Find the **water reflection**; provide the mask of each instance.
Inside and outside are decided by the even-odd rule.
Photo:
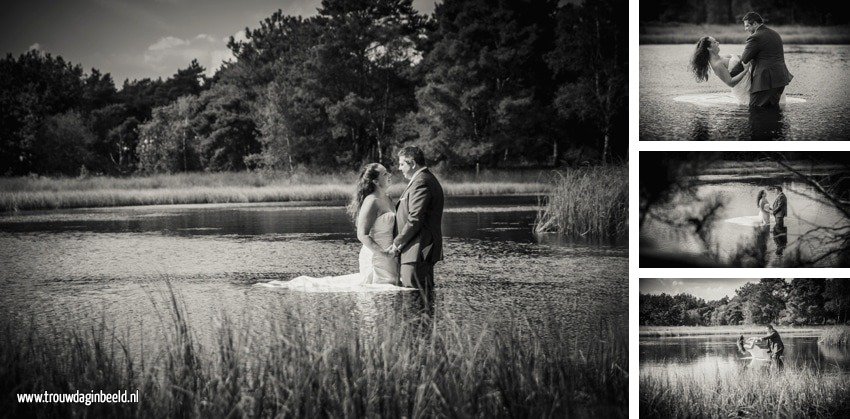
[[[356,272],[359,243],[341,207],[296,207],[268,205],[230,205],[124,208],[36,212],[1,217],[0,228],[0,309],[14,319],[30,319],[50,328],[85,327],[106,318],[120,330],[136,329],[132,342],[160,333],[168,297],[162,293],[164,280],[168,279],[185,302],[187,315],[203,343],[211,344],[216,327],[224,316],[259,334],[267,333],[268,321],[295,307],[319,321],[338,321],[340,313],[347,313],[353,322],[378,325],[385,316],[434,310],[448,312],[470,327],[516,316],[530,319],[531,324],[556,321],[564,327],[563,332],[579,341],[598,334],[600,322],[610,322],[620,329],[626,327],[628,249],[619,245],[573,244],[532,234],[536,197],[508,202],[500,199],[466,201],[446,210],[445,223],[445,260],[436,266],[436,287],[433,307],[421,307],[405,293],[364,295],[355,293],[313,295],[282,290],[257,289],[253,284],[307,275],[316,277],[341,275]]]
[[[729,89],[714,77],[707,83],[696,83],[687,68],[692,45],[640,45],[640,109],[639,128],[641,140],[850,140],[850,79],[846,75],[850,68],[850,45],[802,45],[786,46],[785,57],[789,68],[796,77],[786,89],[788,102],[780,112],[751,112],[745,107],[732,102]],[[716,103],[698,105],[675,100],[686,96],[703,97]],[[722,45],[724,53],[742,53],[744,45]],[[711,99],[722,95],[731,100],[725,101]]]
[[[714,379],[718,376],[724,376],[754,368],[770,368],[770,362],[750,359],[738,352],[735,344],[736,336],[731,335],[670,338],[641,338],[639,345],[640,374],[666,376],[671,373],[679,374],[683,376],[703,376],[707,379]],[[783,360],[786,367],[801,369],[810,368],[814,370],[831,372],[850,373],[850,349],[844,347],[819,345],[815,336],[794,336],[782,335],[785,346]]]

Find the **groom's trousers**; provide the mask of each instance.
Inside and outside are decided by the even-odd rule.
[[[757,92],[751,92],[749,106],[752,108],[779,108],[780,99],[785,87],[785,86],[779,87]]]
[[[423,262],[417,263],[403,263],[400,267],[400,277],[403,285],[407,287],[414,287],[423,291],[432,290],[434,283],[434,264]]]

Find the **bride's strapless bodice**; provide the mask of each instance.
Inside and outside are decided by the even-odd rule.
[[[372,238],[380,247],[385,248],[389,247],[392,243],[394,237],[393,236],[395,214],[391,212],[387,212],[377,217],[370,231],[370,235]]]

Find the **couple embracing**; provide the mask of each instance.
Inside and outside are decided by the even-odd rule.
[[[383,165],[376,163],[366,164],[359,174],[355,186],[355,193],[348,207],[348,213],[355,222],[358,240],[362,243],[359,255],[359,268],[357,273],[321,278],[301,276],[288,281],[273,281],[258,285],[308,292],[364,292],[375,291],[420,290],[423,301],[429,304],[433,303],[434,265],[443,258],[441,225],[444,202],[443,189],[434,174],[426,167],[423,153],[418,147],[405,147],[398,154],[400,171],[409,181],[398,202],[394,204],[386,192],[390,184],[391,174]]]
[[[741,55],[731,54],[720,55],[720,43],[712,36],[703,36],[697,43],[695,52],[691,60],[691,69],[698,82],[708,80],[709,68],[719,79],[732,88],[732,93],[740,105],[749,106],[750,110],[763,109],[776,109],[787,101],[783,91],[793,78],[785,63],[783,42],[779,34],[765,25],[765,21],[758,13],[748,12],[742,19],[744,30],[749,33],[744,50]]]
[[[389,171],[379,163],[368,164],[363,169],[358,180],[354,197],[348,209],[349,213],[355,221],[358,239],[363,245],[360,259],[371,258],[371,270],[361,264],[361,272],[364,284],[385,284],[416,288],[428,293],[434,286],[434,264],[442,259],[442,233],[441,226],[444,198],[442,187],[432,172],[426,167],[422,151],[416,147],[405,147],[399,153],[399,170],[410,181],[395,205],[386,193],[391,177]]]
[[[761,219],[763,225],[770,225],[770,215],[774,216],[776,228],[784,228],[784,219],[787,215],[787,199],[783,192],[782,187],[777,185],[767,189],[776,194],[772,205],[768,202],[767,193],[764,189],[760,190],[757,196],[757,205],[759,209]]]

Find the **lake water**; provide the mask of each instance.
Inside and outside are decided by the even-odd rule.
[[[737,335],[718,335],[716,336],[697,336],[654,338],[641,338],[639,342],[639,360],[641,376],[650,375],[674,377],[678,375],[689,377],[696,376],[704,376],[707,381],[719,375],[733,374],[749,368],[760,368],[769,366],[769,362],[757,360],[744,359],[745,355],[740,354],[736,348]],[[850,348],[834,346],[819,345],[815,336],[796,336],[787,334],[782,337],[785,348],[782,361],[786,367],[799,368],[811,368],[829,372],[850,373]]]
[[[715,95],[729,92],[729,88],[711,73],[708,82],[697,83],[688,68],[694,45],[640,45],[640,110],[639,127],[641,140],[849,140],[850,134],[850,45],[785,45],[786,63],[794,78],[784,91],[788,97],[799,103],[788,103],[780,113],[750,113],[745,107],[734,104],[699,105],[679,102],[675,98],[687,95]],[[742,54],[744,45],[722,45],[720,54]]]
[[[819,194],[809,185],[785,179],[756,179],[746,182],[733,181],[703,184],[697,187],[697,197],[704,201],[716,196],[725,203],[718,215],[717,220],[711,227],[709,245],[722,261],[727,261],[743,247],[752,246],[766,257],[759,264],[763,266],[793,266],[798,254],[805,260],[820,257],[841,243],[828,243],[829,236],[816,227],[848,226],[850,222],[837,209],[813,198]],[[651,244],[656,250],[673,254],[692,255],[704,254],[706,247],[695,233],[648,218],[640,228],[640,235],[643,242]],[[766,227],[746,225],[747,217],[757,216],[756,198],[758,191],[777,184],[781,185],[787,198],[789,216],[785,219],[786,235],[776,234],[771,225]],[[686,197],[676,208],[666,211],[669,216],[679,211],[686,215],[698,202]],[[838,256],[824,258],[815,266],[835,266],[839,261]],[[774,195],[768,194],[769,203],[774,201]]]
[[[390,310],[396,310],[410,293],[370,293],[307,294],[289,290],[254,287],[255,283],[290,279],[300,275],[322,276],[355,273],[360,245],[341,206],[313,203],[290,204],[242,204],[139,207],[30,212],[0,215],[0,313],[15,320],[31,320],[42,327],[84,327],[105,318],[120,330],[129,329],[135,337],[157,332],[164,312],[164,281],[168,278],[185,303],[190,323],[202,342],[209,343],[222,317],[239,321],[275,316],[282,307],[295,306],[321,317],[322,313],[348,313],[352,319],[367,317],[378,320]],[[621,244],[571,244],[554,236],[532,234],[538,197],[500,197],[496,198],[448,198],[444,220],[445,260],[436,266],[436,306],[467,325],[514,316],[527,317],[533,322],[558,320],[568,335],[580,341],[597,333],[601,325],[626,329],[628,250]]]

